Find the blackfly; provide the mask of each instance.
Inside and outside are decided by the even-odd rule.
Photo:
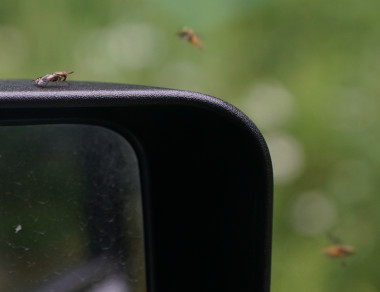
[[[193,31],[187,28],[183,28],[181,31],[181,32],[178,33],[179,37],[187,41],[193,45],[199,48],[199,49],[203,49],[203,46],[198,37]]]
[[[51,82],[55,82],[59,83],[63,82],[67,79],[68,75],[73,73],[75,72],[71,72],[67,73],[62,71],[63,72],[56,72],[49,74],[45,75],[34,80],[34,83],[39,86],[44,87],[45,87]]]

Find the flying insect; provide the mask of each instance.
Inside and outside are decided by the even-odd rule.
[[[328,234],[329,239],[333,242],[333,244],[325,248],[323,251],[324,254],[331,258],[337,258],[341,259],[343,265],[345,265],[345,261],[344,261],[346,257],[351,255],[355,253],[355,249],[353,247],[346,245],[342,244],[338,239],[334,237],[329,233]]]
[[[199,38],[193,31],[193,30],[187,28],[183,28],[179,34],[178,34],[180,38],[187,41],[193,45],[199,48],[199,49],[203,49],[203,46]]]

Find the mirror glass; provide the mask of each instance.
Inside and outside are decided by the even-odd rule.
[[[146,291],[142,204],[138,162],[135,152],[129,142],[122,136],[113,131],[103,127],[90,125],[61,125],[5,126],[0,127],[0,291],[41,291],[142,292]]]

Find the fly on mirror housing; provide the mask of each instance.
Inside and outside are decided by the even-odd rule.
[[[76,125],[37,125],[33,126],[0,126],[0,141],[8,141],[0,144],[0,291],[92,291],[145,292],[146,288],[142,209],[139,172],[136,154],[127,140],[113,131],[98,126]]]

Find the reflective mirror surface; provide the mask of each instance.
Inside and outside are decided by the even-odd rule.
[[[141,195],[138,161],[134,150],[124,137],[106,128],[86,125],[38,125],[34,126],[0,126],[0,291],[63,291],[146,292],[145,265]]]

